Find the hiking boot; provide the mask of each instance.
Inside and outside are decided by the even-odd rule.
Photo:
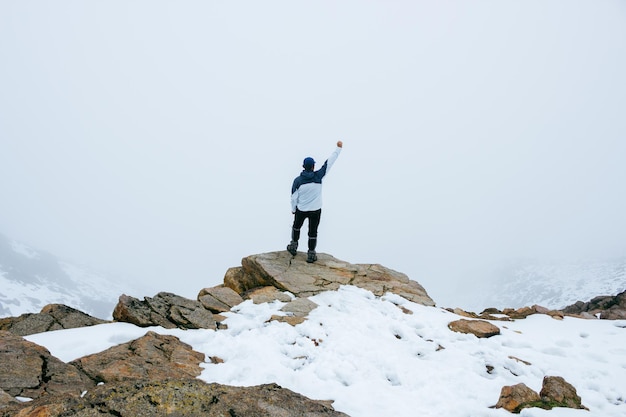
[[[292,256],[296,256],[297,252],[298,242],[292,240],[287,246],[287,250]]]
[[[317,256],[315,251],[311,250],[309,250],[307,254],[307,258],[306,262],[308,263],[312,263],[316,261],[317,260]]]

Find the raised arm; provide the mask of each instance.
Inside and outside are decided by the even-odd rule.
[[[330,169],[337,159],[342,149],[343,145],[342,141],[338,141],[337,143],[337,147],[335,150],[328,159],[327,159],[322,168],[324,176]]]

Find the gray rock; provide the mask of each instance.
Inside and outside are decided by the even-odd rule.
[[[282,251],[249,256],[242,259],[242,266],[238,268],[232,268],[228,270],[224,279],[224,285],[241,294],[248,290],[259,287],[272,286],[284,291],[288,291],[298,297],[304,298],[329,290],[336,290],[342,285],[354,285],[368,290],[380,297],[389,291],[414,302],[429,306],[436,305],[420,284],[409,279],[405,274],[389,269],[377,264],[351,264],[337,259],[327,254],[319,253],[317,262],[310,264],[306,262],[306,257],[300,255],[293,257],[286,251]]]
[[[307,298],[297,298],[291,301],[281,308],[281,311],[293,314],[294,316],[301,317],[305,317],[313,310],[319,305],[312,301]]]
[[[216,321],[211,312],[204,307],[199,301],[187,299],[171,293],[162,292],[151,298],[145,296],[143,301],[126,295],[121,295],[113,313],[113,317],[116,321],[131,323],[141,327],[158,326],[166,328],[194,329],[201,328],[216,329]]]
[[[41,416],[54,417],[68,416],[81,417],[122,416],[145,417],[181,417],[231,416],[242,417],[348,417],[343,413],[335,411],[329,402],[312,400],[274,384],[270,384],[251,387],[233,387],[216,384],[208,384],[196,379],[174,380],[156,381],[131,381],[101,385],[90,391],[83,397],[55,397],[43,399],[4,410],[0,410],[0,417],[14,417],[21,407],[20,416],[29,417]]]
[[[297,298],[289,302],[281,308],[281,311],[288,313],[287,315],[273,315],[269,320],[283,322],[295,326],[304,322],[307,318],[308,314],[318,306],[316,303],[306,298]]]
[[[587,302],[578,301],[574,304],[567,307],[561,310],[566,314],[584,317],[589,317],[586,313],[595,317],[597,314],[602,319],[619,320],[626,319],[626,291],[625,291],[615,296],[598,296]]]
[[[34,314],[29,313],[16,317],[12,317],[0,319],[0,330],[5,330],[17,335],[24,336],[32,334],[55,330],[84,327],[107,323],[107,321],[93,317],[73,308],[60,304],[51,304],[43,307],[40,313]]]
[[[222,285],[214,287],[202,289],[198,295],[198,301],[201,302],[204,307],[214,313],[218,313],[230,311],[230,309],[244,301],[240,295],[231,288]]]

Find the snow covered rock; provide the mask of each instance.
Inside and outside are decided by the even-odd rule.
[[[588,302],[579,301],[563,309],[563,312],[567,314],[583,315],[584,313],[588,313],[594,316],[598,314],[601,319],[606,319],[615,320],[626,319],[626,290],[615,296],[599,296],[594,298]]]
[[[335,258],[331,255],[319,253],[317,262],[311,264],[307,263],[304,257],[298,256],[294,257],[286,251],[280,251],[248,256],[242,259],[242,266],[228,269],[224,279],[224,285],[241,294],[248,290],[258,287],[273,286],[283,291],[287,291],[298,297],[306,297],[330,290],[336,290],[342,285],[353,285],[370,291],[377,296],[381,296],[388,292],[394,293],[414,302],[428,306],[434,306],[435,302],[429,297],[426,291],[419,283],[411,280],[404,274],[377,264],[352,264]]]
[[[48,350],[43,347],[24,339],[9,332],[0,331],[0,388],[12,396],[20,396],[30,398],[36,398],[44,394],[79,394],[86,389],[96,385],[89,379],[73,366],[64,363],[50,354]]]
[[[115,321],[131,323],[141,327],[158,326],[169,328],[196,329],[201,328],[216,329],[216,321],[211,312],[204,307],[201,302],[185,298],[171,293],[162,292],[153,297],[144,297],[143,301],[127,295],[120,296],[119,301],[113,312],[113,317]]]
[[[290,313],[296,316],[301,316],[303,317],[307,315],[314,309],[319,305],[307,298],[296,298],[285,305],[280,310],[284,312]]]
[[[307,298],[296,298],[289,302],[279,310],[288,314],[284,316],[280,315],[273,315],[270,319],[287,323],[294,326],[304,322],[307,318],[310,312],[314,310],[319,305]]]
[[[543,314],[548,315],[556,319],[563,319],[563,313],[557,310],[551,310],[545,307],[537,305],[532,305],[531,307],[527,306],[516,309],[510,308],[506,308],[502,310],[502,314],[506,315],[512,319],[524,319],[531,315],[536,314]]]
[[[449,329],[456,332],[469,334],[473,334],[479,338],[486,338],[494,336],[500,334],[500,329],[496,326],[486,321],[480,320],[471,320],[461,319],[452,322],[448,324]]]
[[[0,330],[5,330],[17,335],[23,336],[55,330],[75,328],[91,326],[108,322],[94,317],[93,317],[73,308],[60,304],[50,304],[43,307],[40,313],[34,314],[29,313],[16,317],[11,317],[0,319]]]
[[[208,384],[200,380],[187,379],[183,380],[139,381],[130,381],[99,386],[88,392],[82,397],[55,397],[43,399],[5,410],[0,409],[0,417],[13,417],[20,407],[19,417],[45,416],[49,417],[72,416],[78,417],[111,416],[153,417],[170,416],[202,417],[209,416],[266,417],[348,417],[343,413],[335,411],[328,402],[311,400],[301,395],[275,384],[269,384],[250,387],[233,387],[217,384]]]
[[[118,345],[101,352],[80,358],[70,363],[97,382],[110,382],[131,379],[149,379],[154,380],[192,378],[199,376],[202,370],[199,365],[204,361],[205,355],[193,350],[191,346],[180,341],[177,337],[162,335],[149,331],[145,336],[127,343]]]
[[[446,310],[460,316],[465,317],[476,319],[490,320],[499,321],[510,321],[511,318],[503,314],[501,310],[495,309],[487,309],[479,314],[473,312],[469,312],[464,310],[460,308],[446,308]]]

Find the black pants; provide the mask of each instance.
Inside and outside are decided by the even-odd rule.
[[[292,231],[292,240],[297,242],[300,237],[300,231],[305,219],[308,219],[308,248],[310,251],[314,251],[316,247],[318,227],[321,219],[321,209],[314,211],[301,211],[296,209]]]

